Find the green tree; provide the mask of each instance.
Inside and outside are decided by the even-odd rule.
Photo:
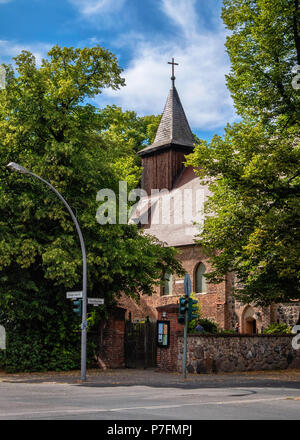
[[[229,271],[236,274],[235,293],[244,303],[254,302],[259,305],[267,305],[273,302],[281,302],[299,298],[300,258],[300,210],[299,195],[300,191],[299,110],[299,91],[292,88],[292,67],[299,62],[299,14],[298,1],[240,0],[224,0],[223,16],[225,23],[232,32],[226,42],[233,69],[228,77],[228,86],[231,92],[237,109],[242,118],[241,122],[227,126],[223,140],[216,135],[209,144],[202,141],[188,159],[188,164],[202,168],[197,172],[210,187],[213,194],[207,202],[205,210],[208,215],[198,242],[207,251],[213,266],[212,272],[206,276],[210,282],[220,282]]]
[[[136,166],[131,159],[139,143],[148,138],[143,134],[138,138],[138,131],[147,132],[147,123],[132,116],[130,123],[134,125],[133,135],[128,128],[127,138],[122,141],[126,154],[117,145],[121,135],[116,135],[115,140],[108,142],[107,131],[118,132],[112,115],[117,113],[125,128],[127,115],[116,109],[99,110],[87,102],[105,87],[117,89],[125,84],[114,54],[100,47],[79,49],[54,46],[38,68],[32,53],[23,52],[15,58],[16,71],[10,66],[6,66],[6,89],[0,91],[0,232],[0,322],[14,338],[9,338],[8,363],[10,369],[60,369],[78,367],[79,322],[72,310],[71,301],[66,299],[66,291],[72,289],[78,290],[81,286],[81,252],[73,222],[64,206],[48,188],[35,179],[8,171],[5,166],[10,161],[18,162],[49,181],[61,192],[77,215],[86,242],[88,267],[88,296],[105,296],[105,307],[112,307],[122,292],[135,298],[142,292],[151,295],[154,283],[159,283],[164,270],[183,271],[175,258],[176,250],[163,246],[154,239],[141,234],[134,225],[99,225],[96,220],[97,203],[96,194],[101,188],[109,188],[118,193],[119,169],[117,163],[127,155],[128,163],[123,163],[123,174],[133,186],[139,177]],[[18,353],[24,353],[24,347],[28,348],[28,358],[17,358]],[[112,129],[109,123],[109,113],[111,118]]]
[[[233,97],[238,113],[243,116],[249,115],[257,120],[261,120],[274,128],[290,126],[300,121],[300,95],[292,88],[293,68],[300,64],[300,7],[299,0],[224,0],[222,15],[223,20],[230,32],[226,42],[226,46],[231,62],[231,71],[227,78],[227,85]]]
[[[111,163],[120,180],[126,180],[131,190],[140,184],[141,170],[141,162],[140,157],[136,154],[139,150],[152,143],[162,115],[155,116],[151,115],[142,117],[138,117],[134,111],[124,111],[119,107],[113,105],[107,106],[103,109],[99,111],[99,125],[101,129],[101,139],[106,146],[107,150],[108,160]]]

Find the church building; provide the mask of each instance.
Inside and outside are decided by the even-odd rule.
[[[204,275],[211,270],[209,261],[195,241],[200,232],[199,224],[203,222],[203,205],[209,194],[209,188],[200,184],[200,180],[195,173],[193,167],[184,165],[185,156],[193,152],[194,139],[175,85],[175,78],[173,69],[172,83],[157,132],[153,144],[139,151],[142,162],[142,188],[144,194],[130,220],[139,224],[147,234],[153,235],[167,246],[174,246],[179,252],[178,258],[191,278],[192,290],[201,305],[202,316],[216,322],[223,329],[233,329],[238,321],[240,333],[257,333],[273,322],[285,322],[289,325],[294,325],[299,317],[300,303],[273,305],[263,309],[239,303],[233,298],[232,289],[235,278],[233,274],[228,274],[221,284],[208,283]],[[142,295],[139,304],[127,297],[120,300],[120,306],[126,308],[126,318],[135,321],[147,319],[153,321],[157,319],[157,307],[170,304],[177,304],[180,296],[184,294],[183,280],[171,274],[165,274],[165,287],[155,287],[155,292],[152,296]],[[171,66],[174,70],[174,59]]]

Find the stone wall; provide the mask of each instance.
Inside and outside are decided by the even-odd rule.
[[[300,311],[300,302],[292,302],[288,303],[278,304],[274,305],[274,315],[275,313],[274,320],[275,322],[284,323],[289,324],[287,325],[291,326],[295,325],[298,320]]]
[[[294,336],[286,335],[282,336],[264,335],[255,336],[243,335],[220,335],[216,336],[204,335],[188,335],[187,363],[187,371],[191,373],[202,373],[265,370],[295,368],[300,368],[300,350],[294,350],[292,346],[292,339]],[[177,349],[178,355],[177,364],[173,370],[182,371],[183,341],[183,336],[178,336],[178,345]]]

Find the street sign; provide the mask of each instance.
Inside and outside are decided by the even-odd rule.
[[[95,306],[103,305],[104,303],[104,299],[102,298],[88,298],[88,304],[91,304]]]
[[[72,292],[67,292],[66,297],[69,299],[73,299],[82,298],[83,294],[82,291],[76,291]]]
[[[185,296],[189,297],[191,293],[191,279],[189,274],[186,274],[184,280],[184,290]]]

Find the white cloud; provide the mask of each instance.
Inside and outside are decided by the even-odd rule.
[[[196,33],[197,21],[197,15],[195,10],[195,6],[196,0],[162,0],[161,9],[173,22],[179,26],[186,35]]]
[[[116,11],[120,9],[124,4],[125,0],[75,0],[69,0],[70,3],[74,5],[78,9],[80,13],[87,17],[91,17],[98,14],[108,14]]]
[[[212,130],[224,127],[227,122],[231,122],[236,118],[231,98],[225,84],[225,74],[229,72],[229,61],[225,52],[224,44],[225,40],[225,30],[220,23],[213,31],[209,31],[202,26],[197,25],[197,14],[195,8],[195,0],[163,0],[162,10],[165,15],[183,31],[176,40],[165,37],[161,39],[159,43],[147,40],[129,33],[123,37],[129,47],[134,46],[132,59],[128,67],[123,73],[126,80],[126,86],[119,91],[105,90],[101,96],[97,98],[97,102],[101,105],[113,102],[125,109],[134,109],[139,115],[162,113],[170,85],[171,67],[167,63],[173,56],[180,65],[175,67],[176,87],[178,91],[189,122],[194,130]],[[129,43],[130,37],[135,39]]]
[[[46,43],[42,43],[22,44],[12,41],[6,40],[0,40],[0,63],[5,62],[12,62],[11,58],[16,56],[20,54],[22,50],[26,50],[31,52],[35,56],[37,64],[40,65],[43,57],[44,59],[46,56],[48,51],[51,49],[52,45]]]

